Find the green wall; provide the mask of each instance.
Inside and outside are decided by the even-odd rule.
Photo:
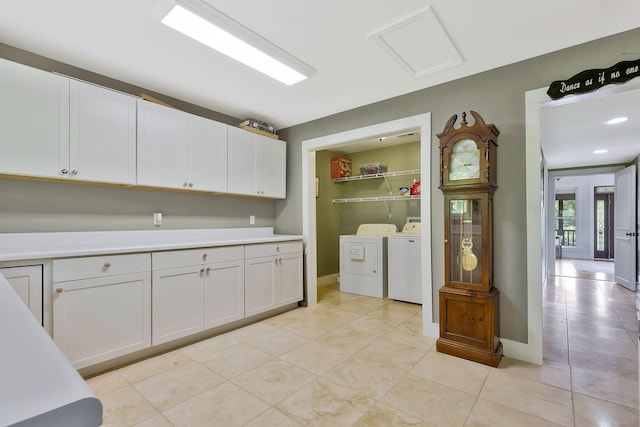
[[[432,277],[434,301],[437,301],[438,288],[444,283],[444,214],[444,198],[439,188],[439,155],[437,133],[441,132],[451,114],[472,110],[481,114],[487,123],[494,123],[501,132],[498,141],[498,188],[495,195],[495,225],[494,284],[500,291],[500,325],[502,337],[521,342],[527,342],[527,286],[541,286],[540,283],[527,283],[525,197],[525,92],[547,86],[553,81],[568,78],[583,70],[606,67],[617,63],[622,55],[629,52],[637,52],[640,45],[640,29],[631,31],[492,70],[426,89],[340,113],[286,129],[280,133],[289,143],[288,175],[291,179],[287,200],[277,203],[277,228],[283,232],[302,232],[302,192],[300,184],[301,170],[301,143],[305,140],[428,112],[432,116],[431,164],[423,167],[431,167],[431,183],[422,183],[423,193],[430,191],[432,247]],[[434,320],[438,321],[438,307],[434,307]],[[487,46],[487,49],[499,49],[499,46]]]

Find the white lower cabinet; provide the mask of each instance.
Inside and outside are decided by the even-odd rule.
[[[224,247],[173,251],[153,253],[153,314],[152,319],[153,327],[152,340],[154,345],[170,341],[239,319],[244,318],[244,250],[243,246]]]
[[[204,292],[205,329],[222,325],[237,320],[244,318],[244,299],[245,295],[244,282],[244,259],[231,261],[213,263],[205,267]]]
[[[157,271],[153,271],[152,312],[152,341],[154,345],[166,342],[202,331],[203,327],[203,308],[202,301],[203,297],[202,274],[199,267],[190,266]]]
[[[30,310],[37,320],[39,324],[43,325],[43,284],[42,265],[24,266],[0,268],[0,272],[25,304]]]
[[[245,312],[246,316],[250,316],[270,310],[276,307],[276,259],[272,256],[247,259],[245,262]]]
[[[272,243],[249,245],[245,246],[245,313],[247,317],[302,300],[303,296],[302,285],[302,242],[285,242],[281,243]]]
[[[53,339],[76,369],[83,368],[152,346],[165,343],[302,300],[302,241],[164,251],[140,254],[95,256],[78,258],[56,259],[52,260],[53,302]],[[5,268],[0,270],[19,291],[25,295],[32,293],[31,286],[43,288],[35,279],[42,272]]]
[[[151,291],[150,254],[135,254],[62,259],[53,261],[53,339],[76,368],[82,368],[151,346]]]

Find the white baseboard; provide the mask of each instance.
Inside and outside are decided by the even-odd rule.
[[[333,273],[335,274],[331,274],[320,277],[317,278],[317,285],[319,286],[323,286],[336,284],[339,276],[339,273]]]

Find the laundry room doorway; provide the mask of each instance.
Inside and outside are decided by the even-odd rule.
[[[318,265],[318,243],[321,234],[323,239],[328,233],[327,229],[318,228],[317,200],[323,192],[331,191],[329,186],[318,184],[317,156],[322,156],[322,150],[336,151],[374,139],[413,133],[419,135],[420,155],[420,171],[417,175],[427,193],[420,198],[419,212],[423,224],[430,224],[430,206],[429,193],[431,177],[431,113],[418,115],[303,141],[302,145],[303,193],[303,232],[306,243],[305,275],[306,281],[306,300],[309,305],[317,305]],[[422,227],[421,263],[422,277],[423,333],[427,336],[438,337],[438,323],[433,320],[433,293],[431,276],[431,246],[430,227]],[[393,215],[393,205],[389,211],[384,208],[382,216]],[[389,186],[391,192],[400,191]],[[382,201],[380,207],[385,206]]]

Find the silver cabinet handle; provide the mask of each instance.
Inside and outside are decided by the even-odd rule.
[[[59,287],[55,289],[56,293],[61,293],[65,290],[61,287]]]
[[[207,267],[205,271],[206,271],[207,275],[211,270],[211,267]]]
[[[202,259],[205,260],[206,260],[206,259],[208,255],[209,254],[205,253],[202,255]]]
[[[187,187],[188,183],[186,182],[184,182],[183,185],[183,187]]]
[[[204,267],[200,269],[200,273],[204,273],[205,270]]]
[[[77,175],[78,174],[78,170],[73,170],[70,172],[74,175]]]
[[[188,185],[189,187],[193,187],[194,183],[193,182],[189,182]]]
[[[104,268],[108,268],[112,265],[111,264],[110,262],[106,262],[105,264],[104,262]]]
[[[65,175],[68,174],[69,170],[68,172],[68,169],[63,169],[62,168],[61,173]]]

